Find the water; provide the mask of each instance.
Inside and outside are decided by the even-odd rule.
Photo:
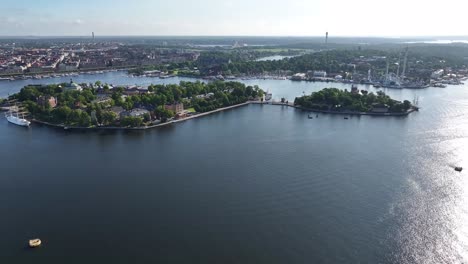
[[[267,61],[282,60],[282,59],[296,57],[294,56],[285,56],[279,55],[275,55],[273,56],[269,56],[260,58],[255,61]]]
[[[455,173],[453,166],[468,167],[468,86],[450,86],[444,89],[432,88],[421,90],[386,90],[393,98],[411,100],[418,95],[421,111],[408,116],[387,118],[364,116],[344,120],[342,116],[320,114],[318,118],[306,119],[309,113],[285,107],[252,105],[152,130],[139,132],[73,133],[37,126],[26,129],[8,124],[4,118],[0,118],[0,157],[2,168],[0,179],[0,263],[68,263],[71,258],[81,263],[261,263],[460,263],[468,261],[468,179],[465,172]],[[332,84],[267,80],[250,80],[247,84],[257,84],[273,92],[276,98],[285,97],[290,100],[304,92],[309,93]],[[105,82],[122,83],[150,82],[150,78],[128,78],[115,73],[81,77],[88,82],[100,79]],[[39,250],[25,249],[26,240],[38,236],[45,243]],[[0,90],[16,91],[24,83],[8,82]],[[180,79],[166,79],[162,82],[176,82]],[[349,86],[333,84],[341,89]],[[361,89],[376,90],[361,85]]]
[[[423,43],[426,44],[452,44],[461,43],[468,44],[468,40],[426,40],[424,41],[414,41],[406,42],[404,43],[413,44]]]

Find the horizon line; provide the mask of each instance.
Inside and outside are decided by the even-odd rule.
[[[321,38],[325,37],[325,33],[324,35],[97,35],[95,34],[94,38],[107,37],[177,37],[242,37],[247,37],[270,38]],[[338,35],[334,36],[332,35],[327,37],[336,38],[383,38],[392,39],[423,38],[467,38],[468,35],[407,35],[399,36],[371,35]],[[0,35],[0,38],[29,38],[33,37],[44,38],[58,38],[62,37],[71,38],[80,38],[87,37],[92,38],[91,34],[87,35]]]

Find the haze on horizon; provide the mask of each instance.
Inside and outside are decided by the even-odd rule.
[[[211,0],[177,0],[167,1],[141,0],[137,1],[123,0],[83,0],[77,1],[41,0],[2,0],[0,16],[0,36],[85,36],[94,32],[98,35],[125,36],[161,35],[234,36],[322,36],[326,30],[335,36],[386,36],[393,37],[416,36],[458,36],[467,35],[465,16],[468,9],[468,0],[448,0],[437,3],[420,0],[396,0],[383,2],[372,0],[356,0],[352,1],[334,0],[291,0],[287,1],[269,0],[229,0],[225,1]]]

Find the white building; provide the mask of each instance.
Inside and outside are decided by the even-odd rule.
[[[69,82],[71,83],[67,83],[63,88],[62,86],[64,92],[65,91],[73,91],[71,90],[81,91],[83,90],[81,86],[76,83],[72,81]]]
[[[435,71],[431,74],[431,78],[434,79],[438,79],[444,74],[444,70],[442,69],[438,69],[440,70]]]
[[[327,73],[324,71],[314,71],[313,73],[313,77],[316,78],[325,78],[327,77]]]

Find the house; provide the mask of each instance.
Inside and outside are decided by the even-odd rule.
[[[124,111],[120,113],[120,117],[121,119],[125,117],[142,117],[146,114],[150,114],[150,112],[148,110],[139,108],[136,108],[128,111]]]
[[[55,108],[57,105],[57,98],[56,98],[52,96],[40,96],[37,100],[38,105],[45,107],[48,105],[52,108]]]
[[[184,107],[182,103],[174,102],[176,103],[170,104],[166,104],[165,107],[167,110],[170,110],[177,114],[177,113],[181,113],[184,109]]]

